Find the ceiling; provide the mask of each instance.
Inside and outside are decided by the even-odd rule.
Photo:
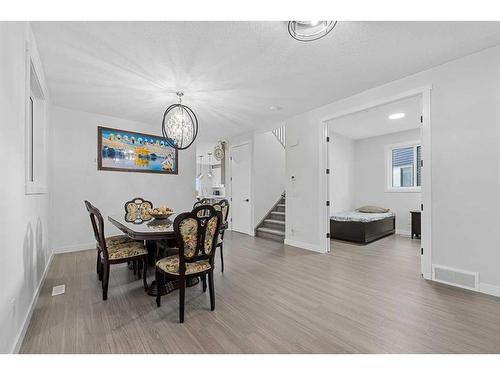
[[[56,105],[148,123],[159,131],[163,112],[168,105],[176,101],[175,92],[181,90],[185,93],[184,101],[199,117],[201,141],[207,142],[264,127],[305,111],[494,45],[500,43],[500,22],[340,22],[328,36],[318,41],[305,43],[294,40],[287,33],[286,22],[33,22],[33,27],[52,100]],[[269,106],[280,106],[281,110],[271,111]]]
[[[417,96],[405,99],[351,114],[328,122],[329,130],[342,135],[356,140],[413,129],[420,127],[421,105],[421,96]],[[397,113],[405,113],[405,118],[390,120],[388,116]]]

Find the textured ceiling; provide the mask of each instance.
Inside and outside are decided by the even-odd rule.
[[[179,90],[185,91],[185,101],[199,116],[201,139],[205,142],[262,127],[310,109],[494,45],[500,42],[500,22],[342,22],[324,39],[309,43],[299,42],[288,36],[285,22],[34,22],[33,27],[51,96],[56,105],[144,122],[159,128],[164,108],[176,100],[174,93]],[[269,111],[271,105],[282,107],[280,111]]]
[[[328,122],[329,130],[353,139],[361,139],[413,129],[418,128],[420,124],[421,108],[421,96],[417,96],[372,108],[336,119]],[[404,118],[392,120],[388,118],[389,114],[404,113]]]

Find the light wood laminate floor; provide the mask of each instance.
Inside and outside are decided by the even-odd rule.
[[[225,238],[225,273],[215,270],[216,308],[212,313],[209,308],[208,293],[203,294],[200,285],[187,289],[185,324],[178,324],[178,292],[162,298],[162,308],[157,308],[154,299],[145,294],[141,284],[124,265],[112,267],[108,301],[102,301],[100,285],[95,274],[95,250],[62,254],[54,257],[21,349],[21,353],[483,353],[500,352],[500,299],[423,280],[420,275],[419,241],[391,236],[365,246],[333,241],[331,254],[318,254],[264,239],[228,232]],[[66,294],[51,298],[52,286],[66,283]]]

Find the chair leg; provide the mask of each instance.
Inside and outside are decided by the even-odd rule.
[[[138,279],[141,279],[142,261],[143,260],[137,260],[137,269]]]
[[[99,276],[100,270],[99,271],[100,260],[100,252],[98,249],[97,254],[96,267],[96,271]]]
[[[203,291],[204,292],[206,292],[207,287],[207,283],[206,274],[205,274],[201,276]]]
[[[184,323],[184,313],[185,293],[186,285],[185,278],[180,278],[179,281],[179,319],[180,323]]]
[[[99,261],[98,268],[98,277],[99,281],[102,281],[103,279],[103,265],[101,261]]]
[[[224,266],[223,249],[223,245],[221,242],[220,246],[220,250],[221,266],[221,271],[224,272]]]
[[[133,263],[133,274],[136,275],[137,271],[137,261],[134,260],[132,263]]]
[[[107,300],[108,290],[109,280],[110,266],[109,264],[105,264],[104,266],[103,264],[103,276],[102,280],[103,296],[103,300]]]
[[[157,286],[160,285],[161,280],[162,276],[160,273],[160,272],[156,266],[155,271],[155,281]],[[159,293],[157,293],[156,300],[157,307],[160,307],[161,305],[161,294]]]
[[[210,297],[210,305],[212,312],[215,308],[215,294],[214,285],[213,274],[213,270],[210,270],[208,274],[209,291]]]
[[[148,291],[147,274],[147,256],[148,255],[144,256],[142,263],[143,263],[143,282],[145,291]]]

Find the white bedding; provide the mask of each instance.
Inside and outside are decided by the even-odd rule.
[[[376,221],[390,217],[396,216],[392,212],[382,213],[364,213],[356,211],[348,211],[344,212],[336,213],[330,217],[336,221],[346,221],[365,222],[369,222]]]

